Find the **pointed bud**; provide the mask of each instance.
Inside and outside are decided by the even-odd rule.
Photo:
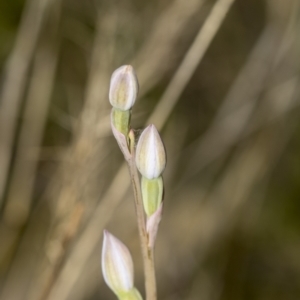
[[[159,177],[165,168],[166,162],[166,155],[164,146],[159,134],[154,125],[149,125],[143,132],[140,137],[137,145],[136,154],[136,165],[141,174],[146,178],[151,179]]]
[[[112,290],[117,295],[125,295],[129,293],[134,287],[133,282],[133,262],[129,251],[127,247],[119,240],[107,231],[105,229],[104,234],[104,238],[102,252],[102,272],[106,283]]]
[[[131,109],[135,102],[138,92],[138,82],[133,67],[129,65],[124,65],[126,66],[122,66],[114,71],[111,78],[110,85],[109,96],[109,100],[112,106],[117,109],[125,111]]]
[[[141,186],[141,187],[143,202],[144,209],[147,215],[147,216],[151,216],[158,209],[161,204],[163,196],[163,181],[161,176],[157,178],[152,179],[148,179],[143,176],[142,175]]]

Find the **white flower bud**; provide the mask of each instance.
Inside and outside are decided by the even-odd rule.
[[[148,179],[153,179],[159,177],[165,168],[166,164],[166,155],[164,146],[159,134],[154,125],[149,125],[143,132],[140,137],[137,145],[136,152],[136,165],[141,174]]]
[[[124,111],[130,110],[135,103],[138,92],[138,82],[133,67],[129,65],[125,65],[115,70],[112,75],[110,83],[109,96],[109,100],[112,106],[117,109]]]
[[[126,246],[119,240],[114,236],[105,230],[102,251],[102,272],[106,283],[116,295],[125,294],[131,291],[134,287],[133,280],[134,280],[133,267],[133,263],[130,252]]]

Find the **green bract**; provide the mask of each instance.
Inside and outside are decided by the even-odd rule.
[[[158,208],[160,205],[162,201],[163,191],[163,181],[161,176],[157,178],[153,179],[148,179],[143,176],[142,177],[141,183],[141,187],[143,202],[144,208],[147,215],[148,216],[152,215]]]

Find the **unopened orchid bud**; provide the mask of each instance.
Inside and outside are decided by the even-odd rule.
[[[130,252],[126,246],[119,240],[114,236],[105,230],[104,233],[104,238],[102,252],[102,272],[106,283],[115,294],[119,297],[122,295],[126,296],[133,290],[134,286],[133,282],[134,278],[133,269],[133,263]]]
[[[158,178],[161,174],[165,168],[166,164],[166,155],[164,146],[159,134],[154,125],[149,125],[143,132],[140,137],[137,145],[136,152],[136,165],[141,174],[148,179]]]
[[[129,65],[125,65],[120,67],[113,72],[110,83],[109,95],[109,99],[112,106],[117,109],[124,111],[130,110],[134,104],[138,93],[138,82],[133,67]]]
[[[144,209],[148,217],[155,213],[156,211],[160,206],[162,201],[163,195],[163,181],[161,176],[157,178],[151,179],[147,179],[146,177],[142,176],[141,185],[141,187],[143,202]]]

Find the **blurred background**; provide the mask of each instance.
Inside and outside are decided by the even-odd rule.
[[[0,3],[0,254],[0,300],[77,300],[116,299],[103,282],[100,265],[103,228],[108,229],[128,246],[134,258],[136,287],[144,294],[142,264],[133,201],[127,169],[110,129],[108,93],[109,80],[114,69],[124,64],[132,64],[136,70],[140,85],[140,94],[133,111],[132,126],[140,129],[153,122],[160,131],[167,150],[168,164],[165,173],[165,204],[156,247],[156,264],[159,300],[257,300],[300,300],[300,99],[299,95],[300,39],[300,0],[155,0],[149,1],[127,0],[9,0]]]

